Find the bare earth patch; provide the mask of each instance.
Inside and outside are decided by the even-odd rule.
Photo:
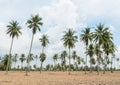
[[[87,73],[89,74],[85,75],[84,72],[71,72],[71,76],[70,74],[69,76],[67,72],[42,72],[42,74],[39,73],[41,72],[31,72],[30,71],[29,76],[25,76],[25,72],[21,72],[17,71],[18,72],[12,71],[11,71],[7,74],[9,75],[5,75],[5,73],[6,72],[0,71],[0,85],[120,85],[120,72],[115,72],[111,74],[112,73],[108,72],[107,73],[103,75],[101,72],[100,75],[97,75],[96,72],[91,73],[93,74]]]

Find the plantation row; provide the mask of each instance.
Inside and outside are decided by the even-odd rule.
[[[48,70],[68,70],[68,74],[70,74],[70,71],[73,70],[84,70],[86,74],[87,69],[88,71],[89,69],[91,73],[93,70],[97,70],[98,75],[100,70],[103,70],[103,73],[105,73],[105,71],[110,69],[112,73],[113,71],[113,60],[115,57],[115,53],[116,49],[113,40],[113,36],[108,27],[104,27],[104,25],[100,23],[95,28],[94,32],[91,32],[90,27],[86,27],[79,36],[76,36],[75,31],[71,28],[65,31],[63,36],[61,39],[62,42],[63,40],[63,46],[68,48],[69,52],[63,51],[61,54],[61,56],[58,56],[58,54],[53,54],[54,65],[52,65],[48,64],[45,69]],[[46,53],[44,52],[44,48],[49,44],[49,40],[47,35],[41,35],[43,36],[39,39],[41,43],[42,48],[42,52],[38,55],[33,58],[33,54],[31,54],[32,46],[33,46],[33,42],[36,32],[41,30],[41,28],[39,28],[43,25],[42,18],[38,16],[40,15],[34,15],[36,16],[31,16],[31,18],[27,20],[26,24],[28,28],[32,30],[32,37],[29,52],[28,56],[25,57],[24,53],[23,55],[22,53],[19,59],[20,59],[22,65],[25,60],[27,64],[27,66],[25,66],[26,75],[28,75],[28,71],[30,70],[30,62],[35,58],[37,61],[38,57],[41,63],[40,68],[40,72],[43,70],[42,65],[43,67],[43,63],[46,59]],[[12,52],[13,43],[16,36],[17,38],[22,34],[21,31],[21,27],[17,21],[11,21],[7,27],[8,28],[7,33],[12,39],[11,44],[10,50],[8,55],[5,55],[0,64],[2,68],[3,65],[3,69],[6,69],[6,75],[11,67],[12,62],[16,63],[17,61],[17,54],[13,56],[11,50]],[[81,41],[83,41],[86,48],[85,54],[86,54],[85,60],[77,55],[76,51],[73,51],[71,54],[71,49],[75,47],[75,43]],[[60,57],[61,63],[58,64],[57,61]],[[73,59],[74,63],[72,65],[71,63],[71,59]],[[33,66],[36,70],[37,69],[36,64]],[[88,61],[88,57],[90,58],[89,62],[86,61]],[[90,65],[90,67],[88,67],[88,62]],[[69,63],[68,64],[65,62],[69,61]],[[23,69],[23,65],[20,68]],[[109,69],[108,66],[111,65],[111,66]],[[80,64],[84,66],[79,66]],[[119,59],[116,60],[119,61]]]

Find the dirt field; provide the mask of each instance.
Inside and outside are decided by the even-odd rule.
[[[112,74],[109,72],[107,72],[104,76],[102,73],[99,75],[95,74],[97,73],[95,72],[91,74],[89,72],[86,76],[84,73],[85,72],[71,72],[71,75],[68,75],[67,72],[44,72],[41,74],[38,72],[31,72],[30,71],[29,76],[24,76],[25,74],[25,72],[9,72],[9,74],[7,75],[5,75],[5,72],[0,72],[0,85],[120,85],[120,72],[115,72]]]

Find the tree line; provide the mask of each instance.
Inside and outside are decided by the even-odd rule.
[[[95,28],[94,32],[93,30],[92,32],[90,27],[83,28],[82,33],[81,32],[80,36],[76,36],[76,31],[71,28],[70,28],[62,33],[65,34],[62,36],[61,41],[63,42],[63,46],[68,48],[68,53],[65,49],[60,55],[59,57],[58,53],[54,54],[53,57],[54,65],[52,65],[48,64],[44,70],[51,70],[55,71],[59,70],[68,71],[68,75],[72,69],[73,71],[84,70],[86,75],[88,70],[89,70],[91,74],[93,70],[96,70],[98,75],[100,70],[103,70],[103,74],[105,74],[106,70],[108,69],[108,65],[111,65],[110,69],[112,73],[113,71],[113,60],[115,57],[115,53],[116,49],[115,45],[113,41],[113,35],[111,32],[109,27],[105,27],[104,24],[99,23]],[[32,38],[31,40],[29,52],[27,56],[24,53],[20,55],[19,59],[21,62],[21,70],[25,70],[26,72],[26,74],[27,76],[30,69],[30,63],[32,60],[36,60],[37,63],[37,61],[38,57],[41,63],[40,68],[37,68],[40,70],[40,74],[43,69],[43,67],[42,69],[43,63],[46,59],[46,53],[44,52],[44,48],[50,43],[48,35],[44,34],[43,34],[39,40],[41,43],[42,49],[42,53],[41,51],[40,55],[35,55],[31,53],[33,45],[33,41],[36,33],[37,31],[41,31],[41,26],[43,25],[42,18],[38,15],[33,15],[27,20],[26,24],[29,29],[31,29],[32,33]],[[14,68],[15,70],[15,65],[17,61],[18,57],[18,54],[12,55],[12,50],[13,44],[15,37],[17,38],[22,34],[21,29],[22,28],[17,21],[11,21],[7,27],[8,28],[6,33],[11,37],[11,44],[10,48],[9,53],[5,55],[0,63],[0,65],[1,69],[5,70],[6,68],[6,74],[8,74],[8,70],[10,69],[13,62],[14,62]],[[76,54],[78,53],[74,50],[71,54],[71,49],[75,47],[75,43],[81,41],[84,43],[86,49],[84,53],[86,54],[86,57],[84,58]],[[23,67],[23,62],[25,62],[25,60],[27,64],[24,69]],[[35,63],[33,67],[37,70],[36,64]],[[57,60],[60,59],[61,63],[57,63]],[[119,62],[119,58],[117,58],[118,63]],[[73,62],[71,64],[71,60],[72,58]],[[81,64],[84,66],[79,66]],[[89,64],[90,66],[90,67],[88,66]],[[68,60],[68,65],[67,63]]]

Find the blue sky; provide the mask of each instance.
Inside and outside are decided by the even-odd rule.
[[[0,0],[0,42],[0,55],[4,55],[4,54],[8,53],[11,41],[11,40],[7,34],[6,36],[6,29],[7,31],[6,25],[12,20],[17,20],[20,24],[22,27],[22,36],[15,40],[12,52],[13,54],[16,53],[20,54],[23,53],[28,54],[29,47],[31,39],[31,30],[29,30],[25,24],[27,20],[28,19],[29,19],[31,14],[38,14],[43,18],[43,22],[44,24],[41,28],[41,32],[38,32],[35,36],[34,43],[32,51],[32,53],[37,54],[39,55],[41,51],[41,47],[40,43],[38,39],[40,38],[42,34],[48,34],[50,41],[50,43],[45,50],[48,56],[45,64],[50,63],[52,64],[51,59],[54,53],[59,53],[64,49],[63,44],[60,40],[62,38],[63,32],[64,31],[69,28],[72,28],[77,31],[77,35],[80,35],[80,31],[84,29],[84,27],[89,26],[94,29],[96,25],[101,22],[105,24],[105,26],[110,27],[110,29],[114,36],[114,41],[118,50],[116,53],[116,57],[119,57],[120,51],[120,41],[119,37],[120,33],[120,9],[120,5],[119,7],[120,1],[118,0],[70,0]],[[84,51],[85,51],[83,43],[79,41],[76,45],[77,54],[82,57],[84,57]]]

